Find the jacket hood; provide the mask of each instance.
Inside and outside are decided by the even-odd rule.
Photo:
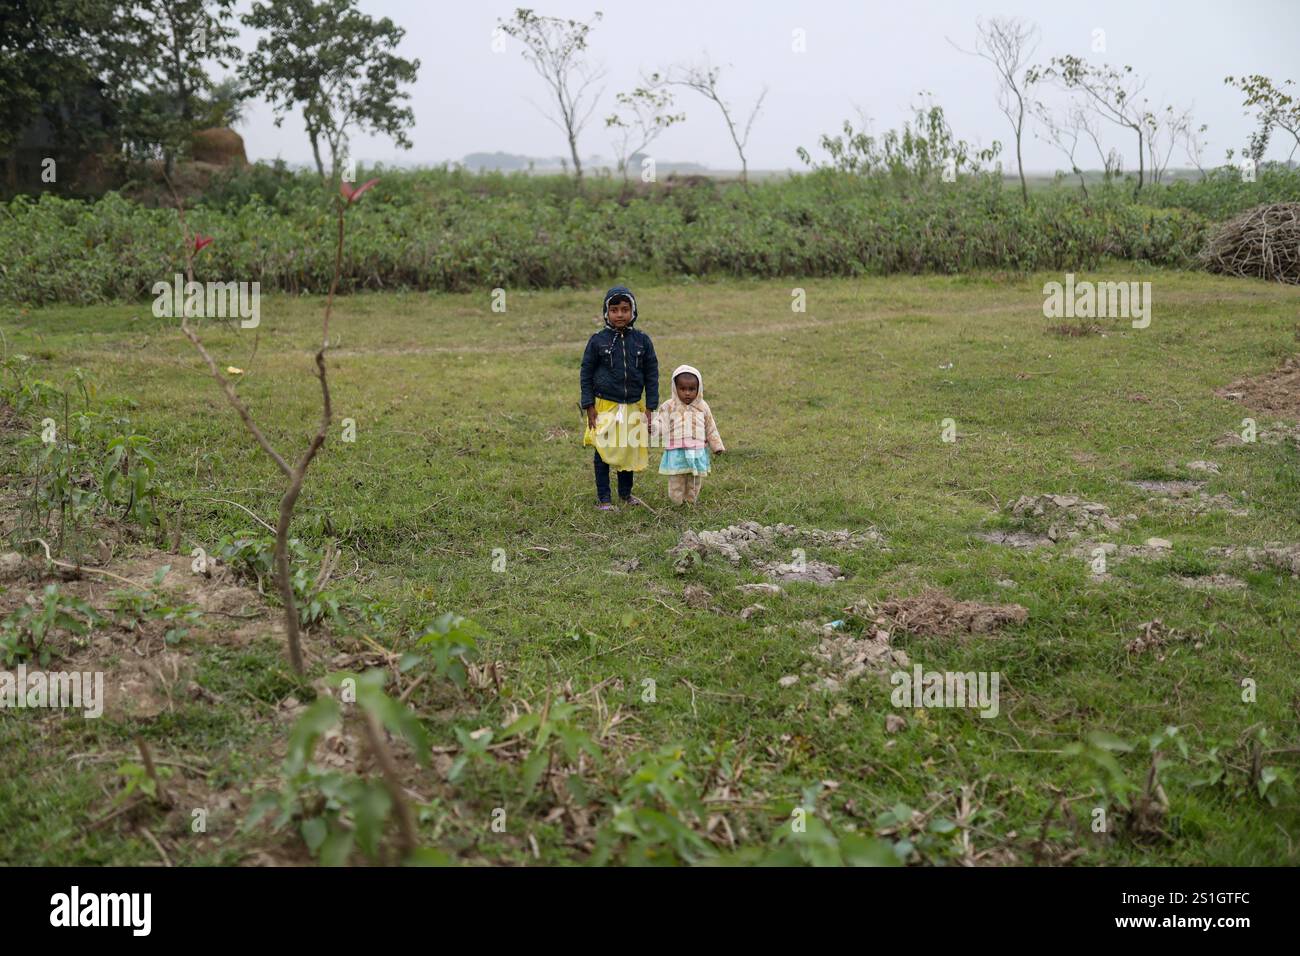
[[[606,328],[614,330],[614,326],[609,323],[608,310],[611,299],[620,296],[625,296],[630,300],[632,308],[632,315],[631,320],[626,328],[630,329],[634,327],[637,320],[637,305],[635,297],[627,287],[619,285],[609,289],[603,299],[602,316]]]
[[[675,401],[681,402],[677,392],[677,386],[676,379],[679,374],[686,373],[694,375],[697,379],[699,386],[696,398],[697,401],[703,401],[703,384],[702,377],[699,372],[695,367],[688,365],[681,365],[673,370],[671,378],[672,392],[672,396]]]

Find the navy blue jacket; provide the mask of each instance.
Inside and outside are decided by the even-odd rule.
[[[592,335],[587,344],[581,365],[581,407],[586,408],[593,405],[596,397],[620,403],[637,403],[644,390],[647,409],[653,412],[659,405],[658,361],[650,337],[634,328],[636,317],[635,299],[625,287],[612,288],[605,296],[606,328]],[[631,323],[621,331],[609,326],[607,317],[609,300],[622,295],[632,301],[633,315]]]

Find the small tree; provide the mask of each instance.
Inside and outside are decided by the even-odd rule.
[[[589,32],[603,16],[598,10],[589,22],[539,16],[530,9],[517,8],[511,21],[498,21],[499,28],[506,34],[521,41],[524,46],[523,55],[547,84],[556,112],[541,111],[547,118],[565,133],[575,172],[575,180],[582,181],[582,166],[578,148],[578,139],[596,106],[601,90],[592,92],[590,88],[604,77],[604,70],[589,65],[584,57]]]
[[[1147,128],[1144,119],[1145,111],[1138,98],[1146,83],[1135,75],[1131,66],[1116,69],[1106,65],[1094,65],[1076,56],[1053,57],[1047,67],[1032,67],[1027,74],[1027,83],[1035,83],[1042,79],[1055,81],[1068,90],[1079,93],[1090,108],[1103,118],[1114,124],[1133,132],[1137,138],[1139,168],[1135,194],[1141,191],[1145,179],[1146,145]]]
[[[733,108],[723,97],[717,86],[722,67],[712,66],[707,63],[671,69],[666,75],[655,74],[650,77],[652,84],[679,85],[695,91],[714,103],[720,110],[741,164],[741,181],[747,185],[747,158],[745,153],[753,123],[758,115],[767,92],[766,87],[760,92],[744,124],[743,132],[738,131],[737,121],[733,116]]]
[[[1300,144],[1300,96],[1286,91],[1295,85],[1294,81],[1288,79],[1277,85],[1270,78],[1256,74],[1248,76],[1237,77],[1229,76],[1225,78],[1225,83],[1241,91],[1244,96],[1243,106],[1254,109],[1259,123],[1259,129],[1252,136],[1249,153],[1257,153],[1256,161],[1261,160],[1273,128],[1281,129],[1290,134],[1295,141],[1286,161],[1290,162]]]
[[[1026,67],[1038,44],[1038,27],[1018,18],[995,17],[987,21],[977,19],[977,37],[974,51],[962,51],[982,58],[992,64],[999,77],[998,107],[1012,126],[1015,142],[1017,165],[1024,204],[1028,204],[1027,183],[1023,167],[1022,142],[1027,110],[1026,92],[1028,85]]]
[[[401,87],[415,82],[420,62],[396,56],[395,51],[406,32],[387,18],[375,20],[356,9],[356,0],[276,0],[272,3],[257,2],[243,18],[245,25],[266,31],[242,68],[241,77],[249,88],[257,90],[274,106],[278,127],[289,112],[301,108],[319,176],[327,180],[321,149],[323,144],[330,158],[330,179],[337,181],[350,129],[388,135],[402,149],[412,148],[406,132],[414,123],[414,113],[404,103],[411,98]]]
[[[606,127],[618,131],[618,137],[613,144],[618,167],[626,186],[628,180],[628,164],[631,158],[647,149],[662,132],[674,124],[685,120],[685,113],[672,114],[673,98],[669,91],[641,85],[630,93],[620,93],[615,97],[620,109],[606,118]]]
[[[815,164],[806,148],[798,147],[796,152],[804,163],[814,168],[827,168],[866,176],[887,175],[899,186],[911,184],[927,186],[950,172],[955,176],[959,172],[978,173],[999,154],[1001,147],[997,141],[982,149],[955,136],[940,105],[929,102],[914,106],[912,119],[905,122],[900,130],[888,130],[878,138],[867,132],[867,119],[861,117],[862,129],[855,130],[850,120],[844,120],[842,136],[822,135],[819,143],[832,160],[826,167]]]
[[[372,180],[355,189],[343,183],[335,200],[337,228],[334,269],[323,316],[321,344],[315,355],[315,363],[322,394],[322,411],[319,426],[301,455],[292,463],[278,452],[256,422],[246,404],[241,400],[228,376],[223,375],[217,363],[190,324],[188,305],[182,313],[181,330],[197,350],[220,388],[254,439],[285,477],[286,486],[280,502],[273,556],[278,587],[285,610],[285,623],[290,662],[297,674],[305,673],[300,634],[301,627],[288,556],[289,534],[293,515],[308,468],[325,442],[332,419],[332,406],[325,361],[333,304],[341,272],[345,233],[345,214],[348,207],[378,181]],[[210,237],[192,236],[186,222],[183,203],[173,186],[172,193],[178,210],[185,260],[186,285],[193,282],[193,257],[214,240]]]

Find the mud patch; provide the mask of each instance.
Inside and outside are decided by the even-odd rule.
[[[1265,412],[1289,419],[1300,419],[1300,356],[1287,357],[1278,369],[1261,375],[1240,380],[1215,391],[1218,397],[1239,402],[1255,412]]]
[[[1018,604],[989,604],[973,601],[958,601],[942,590],[930,589],[917,596],[899,599],[892,598],[875,605],[854,605],[852,613],[873,623],[875,629],[892,635],[899,632],[915,636],[947,636],[990,633],[1006,626],[1024,623],[1029,615],[1027,609]]]

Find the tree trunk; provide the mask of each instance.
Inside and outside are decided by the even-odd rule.
[[[316,166],[322,182],[326,181],[318,143],[318,136],[315,130],[309,130],[309,137]]]
[[[582,178],[582,168],[576,143],[576,138],[571,128],[568,137],[571,153],[575,169],[575,180],[580,182]]]

